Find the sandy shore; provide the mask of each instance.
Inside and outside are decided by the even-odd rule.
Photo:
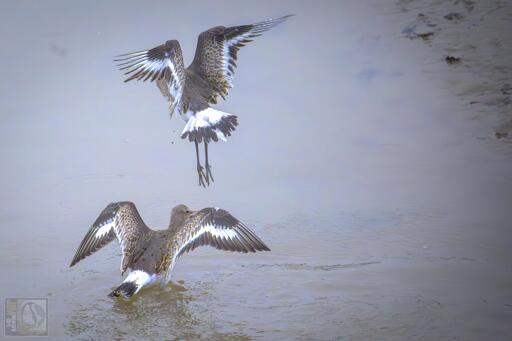
[[[435,62],[425,63],[425,71],[435,77],[440,77],[450,86],[450,90],[463,102],[467,109],[468,115],[485,123],[478,134],[479,138],[495,138],[510,142],[510,132],[512,128],[512,41],[512,1],[473,1],[469,0],[445,1],[434,0],[420,1],[400,0],[397,5],[398,10],[408,14],[408,19],[402,33],[406,37],[429,46],[435,56]]]

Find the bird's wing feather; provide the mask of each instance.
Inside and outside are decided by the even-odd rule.
[[[199,34],[194,60],[188,68],[199,74],[202,78],[209,82],[212,89],[212,94],[207,100],[211,103],[216,103],[216,97],[219,95],[224,98],[227,96],[229,89],[233,87],[232,83],[236,64],[238,50],[257,36],[281,23],[292,15],[288,15],[279,18],[271,19],[258,23],[247,25],[229,27],[217,26]]]
[[[193,214],[176,233],[176,244],[173,250],[169,250],[173,253],[170,259],[170,264],[167,270],[166,279],[169,280],[172,269],[177,259],[186,253],[191,251],[200,246],[205,245],[212,246],[220,250],[241,252],[245,253],[263,251],[270,251],[269,247],[257,237],[255,233],[228,212],[222,209],[209,207],[211,208],[205,208]]]
[[[105,245],[117,238],[123,253],[123,258],[121,268],[122,273],[127,269],[127,261],[134,250],[135,246],[141,237],[150,230],[143,222],[134,204],[130,202],[110,203],[100,214],[85,236],[80,244],[70,265],[71,266],[100,249]]]
[[[125,82],[133,80],[152,81],[156,81],[158,87],[164,96],[167,97],[171,105],[180,99],[182,94],[185,80],[185,72],[181,48],[178,42],[174,40],[148,50],[120,55],[115,60],[118,64],[119,69],[125,73],[128,77]]]

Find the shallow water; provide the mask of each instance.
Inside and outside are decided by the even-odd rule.
[[[90,5],[85,3],[19,1],[0,3],[0,36],[6,48],[0,50],[0,157],[2,161],[0,220],[0,296],[49,298],[49,335],[56,339],[336,339],[509,339],[512,335],[512,281],[510,224],[512,195],[511,150],[506,138],[494,138],[511,107],[499,101],[499,91],[510,74],[510,34],[511,5],[502,1],[489,1],[482,5],[462,0],[455,9],[439,1],[360,2],[289,2],[249,4],[230,2],[200,4],[158,2],[144,8],[137,2]],[[112,60],[113,55],[150,47],[172,37],[180,40],[186,61],[191,61],[198,32],[218,24],[233,25],[290,13],[298,15],[241,50],[234,88],[218,109],[239,115],[240,125],[228,142],[210,147],[215,183],[208,191],[197,186],[193,145],[178,138],[183,124],[177,117],[169,121],[166,105],[154,85],[124,83]],[[203,248],[183,257],[176,266],[171,286],[149,288],[129,303],[105,297],[120,280],[118,246],[113,243],[70,269],[68,264],[87,229],[107,203],[119,200],[134,200],[149,227],[166,227],[172,205],[183,202],[195,209],[210,206],[224,207],[251,227],[273,249],[271,253],[241,255]],[[476,23],[485,28],[486,35],[470,29],[473,48],[449,53],[463,58],[461,65],[446,64],[446,49],[463,40],[454,34]],[[424,28],[436,30],[428,41],[410,35]],[[455,10],[465,16],[458,22],[441,18]],[[492,94],[496,90],[496,103],[470,104]],[[495,60],[501,71],[489,67]]]

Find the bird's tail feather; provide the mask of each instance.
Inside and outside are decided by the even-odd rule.
[[[132,296],[145,286],[155,281],[156,277],[156,274],[151,274],[141,270],[135,270],[130,272],[124,281],[115,289],[107,296],[112,297],[118,297],[122,295],[127,298]]]
[[[131,282],[124,282],[115,289],[107,296],[112,297],[118,297],[122,295],[123,296],[128,298],[134,295],[137,291],[138,287],[135,283]]]
[[[189,141],[196,141],[200,144],[203,140],[208,144],[212,139],[215,143],[220,139],[226,142],[226,138],[235,130],[238,123],[238,117],[234,115],[225,113],[211,108],[206,109],[195,113],[189,118],[180,138],[186,139],[188,137]]]

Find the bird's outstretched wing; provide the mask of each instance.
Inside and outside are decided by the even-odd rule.
[[[127,268],[130,260],[136,248],[137,243],[140,242],[143,236],[151,231],[143,222],[134,204],[130,202],[119,202],[109,204],[100,214],[85,236],[80,244],[72,261],[70,267],[74,265],[81,260],[95,252],[110,242],[117,237],[123,253],[123,258],[121,264],[121,271],[124,272]]]
[[[238,50],[247,43],[264,32],[285,21],[290,15],[282,17],[248,25],[229,27],[220,26],[214,27],[204,32],[199,35],[194,59],[188,69],[197,73],[210,84],[213,94],[207,99],[210,103],[214,104],[218,95],[224,98],[227,96],[229,89],[233,87],[232,81],[236,64]]]
[[[183,89],[185,80],[185,72],[182,52],[178,40],[170,40],[163,44],[148,50],[120,55],[114,61],[119,62],[118,67],[129,77],[124,81],[138,80],[156,82],[163,95],[168,98],[172,114],[175,106],[179,101],[183,93]]]
[[[204,208],[191,216],[177,233],[177,245],[174,253],[176,258],[203,245],[209,245],[221,250],[243,252],[271,251],[270,249],[245,225],[225,210],[216,208]]]
[[[211,207],[200,210],[194,213],[176,233],[172,250],[169,266],[167,270],[166,279],[169,280],[172,269],[177,259],[184,254],[191,251],[200,246],[205,245],[209,245],[221,250],[241,252],[245,253],[261,251],[270,251],[269,247],[257,237],[255,233],[225,210]]]

